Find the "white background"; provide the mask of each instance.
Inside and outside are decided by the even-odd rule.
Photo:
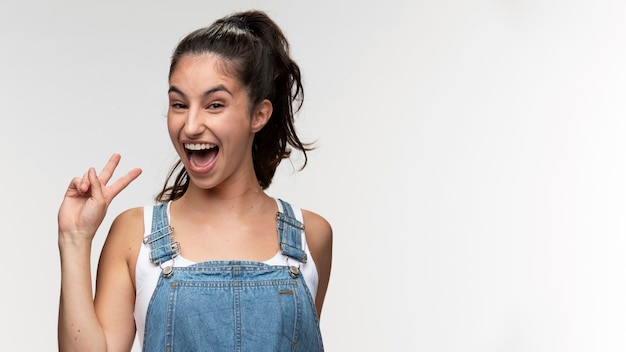
[[[297,125],[305,139],[318,141],[306,170],[294,174],[288,162],[282,165],[268,193],[324,215],[332,223],[335,235],[333,272],[321,323],[327,351],[626,351],[626,119],[626,5],[621,1],[592,0],[358,1],[111,1],[27,0],[0,4],[0,132],[3,197],[1,223],[0,351],[54,351],[60,277],[55,215],[69,180],[92,166],[101,167],[113,151],[123,155],[120,170],[141,167],[145,173],[115,200],[94,244],[94,266],[111,220],[124,209],[151,203],[175,157],[165,128],[167,74],[171,50],[185,34],[231,12],[252,8],[264,9],[285,31],[304,76],[305,104]]]

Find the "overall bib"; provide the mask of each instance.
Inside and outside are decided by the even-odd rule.
[[[163,351],[171,352],[210,351],[249,351],[253,352],[272,351],[304,351],[311,352],[324,351],[318,319],[313,299],[298,267],[273,265],[250,261],[208,261],[185,267],[174,267],[165,264],[179,254],[179,244],[172,241],[172,232],[167,215],[166,203],[154,206],[151,234],[144,238],[144,243],[149,244],[151,262],[162,267],[162,272],[148,306],[143,347],[144,352]],[[301,244],[301,233],[303,226],[295,217],[289,204],[279,199],[284,212],[277,212],[277,224],[278,238],[282,254],[303,263],[307,260]]]

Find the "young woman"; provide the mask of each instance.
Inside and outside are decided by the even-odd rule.
[[[328,222],[318,215],[265,194],[280,161],[288,157],[292,147],[305,154],[311,149],[296,135],[293,120],[303,94],[299,68],[289,56],[288,43],[278,26],[262,12],[250,11],[230,15],[187,35],[174,50],[169,73],[168,131],[179,157],[154,205],[126,210],[114,220],[101,253],[93,300],[90,261],[91,243],[112,199],[141,174],[136,168],[109,184],[121,156],[114,154],[99,175],[92,167],[84,176],[72,179],[59,211],[59,242],[62,276],[59,321],[59,350],[64,351],[130,351],[136,334],[145,351],[323,351],[319,320],[331,270],[332,230]]]

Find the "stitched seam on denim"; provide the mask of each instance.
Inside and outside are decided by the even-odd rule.
[[[290,204],[280,199],[278,199],[282,207],[282,212],[277,213],[277,229],[279,233],[279,238],[281,253],[301,262],[306,262],[306,253],[302,250],[301,239],[301,231],[303,231],[304,225],[296,219]]]
[[[173,230],[169,224],[169,221],[167,217],[167,203],[163,203],[154,206],[153,211],[153,225],[150,235],[143,240],[150,245],[150,261],[154,264],[158,265],[178,256],[179,248],[176,242],[172,242],[172,232]]]

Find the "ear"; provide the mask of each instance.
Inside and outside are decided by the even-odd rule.
[[[255,133],[259,131],[266,125],[270,118],[272,114],[273,110],[273,106],[271,102],[267,99],[265,99],[257,106],[253,114],[251,124],[251,132]]]

